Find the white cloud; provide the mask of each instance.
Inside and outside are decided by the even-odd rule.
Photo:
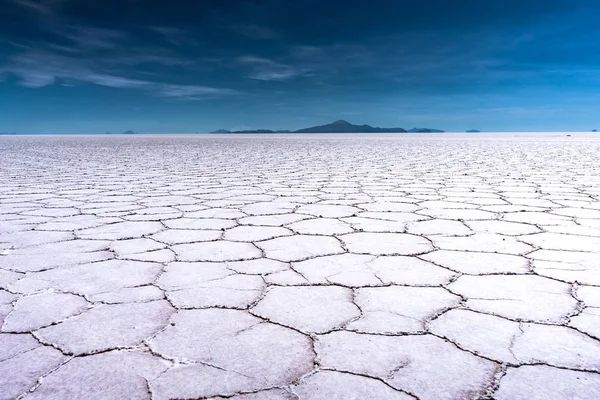
[[[97,85],[110,87],[117,88],[145,88],[150,86],[153,84],[151,82],[133,79],[117,76],[109,75],[105,75],[93,74],[91,75],[87,75],[83,78],[89,82]]]
[[[54,83],[56,79],[54,75],[52,74],[41,72],[32,71],[26,74],[22,74],[21,77],[22,81],[21,82],[22,86],[30,88],[37,88],[44,87],[50,85]]]
[[[297,68],[289,65],[276,62],[269,59],[253,56],[243,56],[238,58],[238,62],[244,64],[249,65],[253,68],[248,77],[252,79],[267,81],[283,81],[309,74],[310,70],[303,68]]]
[[[192,85],[157,84],[158,92],[162,95],[168,97],[176,97],[190,99],[197,99],[217,97],[238,94],[239,92],[231,89]]]
[[[137,79],[113,73],[98,73],[97,69],[103,69],[88,62],[84,62],[74,57],[41,51],[29,51],[13,57],[7,65],[0,67],[0,73],[17,77],[21,86],[32,88],[39,88],[56,84],[63,86],[71,86],[78,82],[113,88],[142,90],[158,96],[191,100],[198,100],[240,94],[234,89],[197,85],[184,85],[150,81]]]
[[[47,14],[51,14],[55,5],[61,2],[58,0],[8,0],[21,6],[35,11],[40,13]]]

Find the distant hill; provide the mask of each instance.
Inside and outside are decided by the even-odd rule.
[[[220,129],[209,133],[221,134],[230,133],[241,133],[239,134],[248,133],[258,134],[263,133],[267,134],[272,133],[291,133],[291,131],[287,130],[274,130],[276,131],[264,129],[248,130],[239,130],[233,131],[222,129]]]
[[[441,133],[445,132],[443,130],[427,128],[413,128],[407,131],[410,133]]]
[[[297,133],[387,133],[385,132],[393,133],[395,132],[400,133],[407,132],[402,128],[385,128],[373,127],[369,125],[355,125],[343,120],[339,120],[330,124],[311,127],[294,131]]]
[[[339,120],[329,124],[300,129],[295,131],[285,130],[270,130],[266,129],[244,130],[239,130],[233,131],[221,129],[211,132],[212,133],[237,133],[242,134],[246,133],[251,134],[290,133],[403,133],[407,132],[404,128],[385,128],[375,127],[368,125],[355,125],[343,120]],[[445,132],[441,130],[426,128],[414,128],[408,131],[409,132],[416,133],[441,132]]]
[[[466,133],[479,133],[482,131],[476,130],[472,129],[474,130],[467,130]]]
[[[265,133],[274,133],[276,132],[272,130],[262,129],[257,129],[255,130],[245,130],[233,131],[230,133],[252,133],[256,134]]]

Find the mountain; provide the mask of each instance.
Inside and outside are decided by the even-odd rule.
[[[482,131],[471,129],[473,130],[467,130],[466,133],[479,133]]]
[[[220,129],[209,133],[222,134],[229,133],[242,134],[247,133],[256,134],[265,133],[263,134],[278,133],[292,133],[291,131],[287,130],[274,130],[276,131],[264,129],[248,130],[239,130],[233,131],[222,129]]]
[[[407,131],[410,133],[441,133],[445,132],[443,130],[427,128],[413,128]]]
[[[403,133],[407,132],[404,128],[385,128],[375,127],[368,125],[355,125],[343,120],[339,120],[329,124],[316,126],[315,126],[294,131],[284,130],[270,130],[266,129],[244,130],[237,130],[233,131],[221,129],[211,132],[212,133],[225,133],[248,134],[260,134],[283,133]],[[416,133],[445,132],[441,130],[425,128],[414,128],[408,131],[408,132]]]
[[[339,120],[329,124],[316,126],[295,131],[295,133],[387,133],[392,133],[396,132],[401,133],[407,131],[401,128],[385,128],[373,127],[369,125],[355,125],[343,120]]]
[[[266,129],[258,129],[254,130],[243,130],[233,131],[230,133],[251,133],[255,134],[268,133],[275,133],[275,131]]]

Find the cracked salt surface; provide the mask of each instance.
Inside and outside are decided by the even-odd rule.
[[[3,137],[0,146],[0,399],[233,399],[237,400],[390,399],[598,399],[600,390],[600,142],[591,138],[557,135],[531,137],[437,135],[269,136]]]

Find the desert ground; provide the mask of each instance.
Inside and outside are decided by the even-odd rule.
[[[233,399],[237,400],[322,399],[600,399],[600,136],[596,134],[505,134],[361,135],[184,135],[0,136],[0,399]]]

